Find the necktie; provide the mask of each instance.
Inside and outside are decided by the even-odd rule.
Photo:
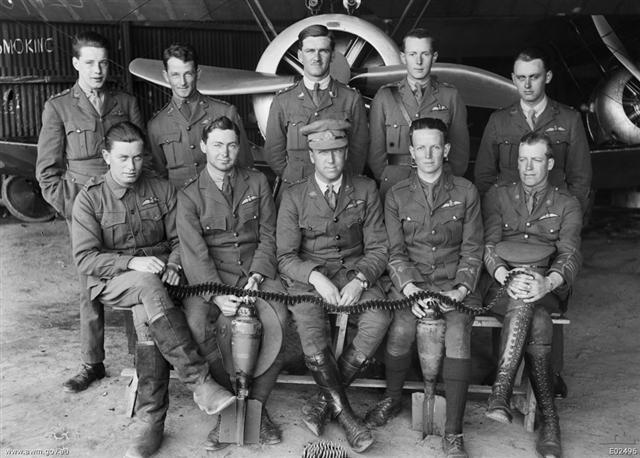
[[[528,124],[531,129],[532,131],[533,129],[534,131],[537,118],[536,115],[535,110],[531,109],[527,111],[526,115],[526,119]]]
[[[186,120],[189,120],[191,116],[191,110],[188,101],[184,100],[186,101],[183,101],[180,107],[180,111],[183,115]]]
[[[537,201],[537,193],[533,192],[534,193],[529,194],[527,202],[527,208],[530,215],[533,211],[536,205]]]
[[[100,96],[97,91],[91,91],[88,96],[89,100],[94,107],[98,114],[101,114],[102,102]]]
[[[313,103],[317,106],[319,106],[320,102],[320,95],[319,90],[320,92],[320,87],[319,83],[316,82],[313,89],[312,94],[312,99]]]
[[[324,195],[326,199],[328,204],[332,210],[335,210],[337,202],[337,195],[333,187],[334,186],[330,184],[325,191]]]
[[[415,86],[414,94],[419,105],[421,103],[423,95],[423,88],[421,85],[417,84]]]
[[[232,190],[230,182],[230,178],[229,174],[226,174],[223,180],[222,188],[221,191],[227,202],[230,206],[232,203]]]

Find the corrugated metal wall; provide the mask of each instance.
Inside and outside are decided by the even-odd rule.
[[[201,64],[248,69],[254,68],[265,45],[264,38],[257,32],[246,31],[242,32],[189,27],[172,28],[126,24],[82,24],[22,23],[5,21],[0,23],[0,84],[1,106],[0,139],[36,141],[41,125],[41,114],[44,103],[50,96],[71,86],[76,81],[76,73],[72,65],[71,40],[75,33],[89,29],[105,35],[111,42],[110,84],[123,88],[127,87],[126,56],[161,59],[162,50],[172,42],[179,41],[193,44],[199,52]],[[138,99],[144,115],[147,120],[170,99],[170,90],[134,78],[131,89]],[[251,98],[247,96],[235,96],[227,100],[237,106],[247,126],[248,134],[253,141],[260,142],[260,136],[252,112]],[[130,37],[129,42],[124,41],[126,36]]]

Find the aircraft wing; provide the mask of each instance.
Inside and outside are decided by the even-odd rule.
[[[501,108],[509,105],[518,99],[517,90],[511,81],[494,73],[475,67],[457,64],[435,63],[432,69],[432,73],[437,76],[440,80],[454,85],[460,93],[465,104],[469,106],[489,108]],[[398,81],[406,76],[406,71],[404,65],[372,67],[352,78],[350,83],[362,89],[366,88],[373,92],[382,85]]]
[[[222,96],[252,94],[274,93],[293,84],[294,76],[283,76],[246,70],[200,65],[200,76],[198,82],[198,90],[205,95],[215,95]],[[129,65],[129,70],[132,74],[150,82],[169,88],[171,86],[164,79],[162,73],[164,69],[162,61],[150,59],[136,58]]]

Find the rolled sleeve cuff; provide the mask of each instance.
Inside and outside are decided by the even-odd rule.
[[[114,264],[114,266],[122,271],[124,271],[129,270],[128,265],[131,260],[135,256],[127,255],[120,255],[116,260]]]

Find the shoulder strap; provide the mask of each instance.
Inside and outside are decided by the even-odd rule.
[[[397,86],[394,86],[389,88],[403,116],[409,125],[411,124],[412,120],[408,112],[401,99]]]

